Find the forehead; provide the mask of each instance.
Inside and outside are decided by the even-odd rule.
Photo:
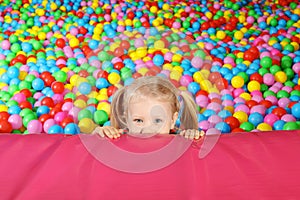
[[[129,101],[129,113],[132,114],[138,114],[142,115],[146,113],[157,114],[171,114],[171,103],[167,101],[161,101],[153,99],[139,98],[135,98]]]

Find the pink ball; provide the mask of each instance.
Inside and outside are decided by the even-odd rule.
[[[2,49],[7,50],[9,50],[11,45],[9,41],[7,40],[3,40],[1,44]]]
[[[208,98],[204,95],[198,95],[196,98],[196,102],[199,106],[204,108],[207,107],[208,103],[209,103]]]
[[[208,120],[209,123],[214,125],[218,123],[223,121],[221,117],[217,115],[213,115],[209,117]]]
[[[191,63],[194,68],[198,69],[203,65],[203,61],[202,58],[196,56],[192,58]]]
[[[299,73],[300,71],[300,63],[295,63],[292,68],[295,73]]]
[[[55,114],[54,119],[57,123],[59,123],[67,117],[68,115],[66,111],[61,111],[63,112],[59,112]]]
[[[202,130],[206,131],[207,129],[212,128],[212,127],[208,121],[202,121],[198,123],[198,127]]]
[[[267,114],[264,119],[264,122],[270,125],[271,126],[273,126],[274,123],[279,120],[279,117],[276,115],[272,113],[268,114]]]
[[[263,80],[264,84],[269,85],[267,86],[273,85],[275,81],[274,77],[271,73],[267,73],[263,76]]]
[[[183,75],[180,79],[180,83],[182,86],[186,86],[187,87],[192,81],[193,83],[193,78],[191,76],[187,75]]]
[[[19,103],[26,101],[26,97],[25,94],[21,93],[18,93],[14,95],[12,99],[18,102]]]
[[[48,133],[49,128],[56,124],[56,123],[54,119],[49,119],[45,121],[43,127],[44,132]]]
[[[249,106],[244,105],[246,104],[240,104],[242,105],[238,105],[235,109],[234,111],[237,112],[238,111],[242,111],[248,114],[249,114],[249,110],[250,111],[248,107]]]
[[[62,111],[67,111],[68,112],[73,108],[74,104],[71,102],[65,102],[62,106]]]
[[[8,121],[12,126],[12,128],[16,130],[21,128],[23,124],[22,121],[22,117],[16,114],[11,115],[8,119]]]
[[[222,107],[221,105],[215,102],[212,102],[207,105],[207,109],[213,110],[218,113],[219,112],[221,111]]]
[[[136,48],[143,47],[145,46],[145,43],[143,39],[141,38],[139,38],[135,40],[134,43],[134,44]]]
[[[286,114],[282,116],[281,119],[282,120],[286,122],[295,122],[296,120],[294,116],[290,114]]]
[[[290,99],[285,97],[278,100],[278,105],[283,108],[288,107],[286,106],[290,103]]]
[[[266,109],[266,107],[262,105],[256,105],[252,107],[250,111],[251,114],[255,112],[257,112],[261,114],[261,115],[265,115]]]
[[[173,28],[177,29],[181,28],[181,24],[178,22],[174,22],[173,24]]]
[[[42,124],[39,120],[33,120],[29,122],[27,126],[28,133],[41,133],[43,129]]]

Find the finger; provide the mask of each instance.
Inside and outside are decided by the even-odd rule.
[[[194,130],[190,130],[190,132],[189,139],[193,140],[195,136],[195,131]]]
[[[202,130],[201,129],[200,136],[200,137],[204,137],[205,136],[205,132]]]
[[[186,139],[189,139],[190,133],[189,129],[188,131],[187,129],[185,134],[186,135],[184,135]]]
[[[185,130],[181,130],[183,131],[180,131],[179,135],[184,136],[186,131]]]
[[[101,137],[105,137],[105,135],[101,127],[96,127],[92,133],[93,134],[97,134],[101,136]]]
[[[111,140],[113,138],[115,133],[116,133],[116,129],[112,127],[107,127],[109,128],[105,129],[105,132],[106,136],[110,138]]]
[[[196,129],[194,139],[199,139],[200,137],[200,132],[197,130]]]

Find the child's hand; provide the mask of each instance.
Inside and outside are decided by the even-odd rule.
[[[188,130],[184,130],[180,131],[180,135],[181,135],[188,139],[197,139],[195,140],[199,139],[205,135],[204,131],[201,130],[201,131],[194,129],[186,129]]]
[[[124,130],[122,129],[117,129],[114,127],[110,126],[106,126],[102,127],[99,126],[97,127],[93,130],[92,134],[98,134],[102,137],[106,137],[106,136],[111,139],[115,139],[120,137]]]

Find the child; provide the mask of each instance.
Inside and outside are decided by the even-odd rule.
[[[156,76],[148,76],[136,79],[131,85],[120,88],[114,95],[111,105],[111,114],[110,118],[111,122],[111,126],[98,127],[92,132],[98,134],[103,137],[116,138],[120,137],[122,133],[126,130],[130,133],[135,134],[149,134],[153,133],[164,134],[169,134],[170,132],[178,132],[186,138],[197,139],[205,135],[203,131],[198,131],[197,109],[195,103],[188,93],[178,90],[169,80]],[[180,122],[179,127],[175,128],[176,122]],[[182,131],[178,131],[180,127]]]

